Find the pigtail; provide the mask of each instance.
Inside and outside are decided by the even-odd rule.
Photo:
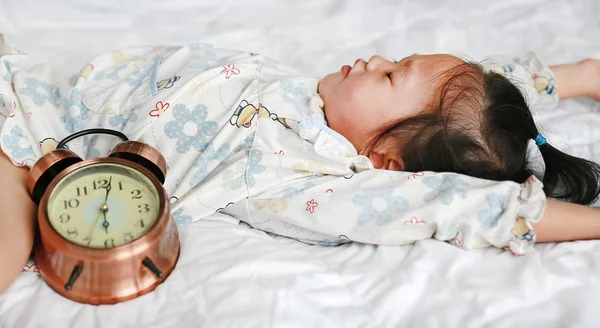
[[[541,153],[545,164],[545,171],[543,180],[545,193],[549,197],[563,200],[584,205],[589,205],[593,203],[597,200],[600,193],[600,166],[596,163],[580,158],[575,157],[562,152],[545,142],[538,147]]]

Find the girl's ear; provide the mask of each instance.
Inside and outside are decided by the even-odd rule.
[[[371,161],[373,165],[376,169],[381,169],[399,171],[404,171],[404,162],[401,157],[397,157],[375,151],[372,151],[368,156]]]

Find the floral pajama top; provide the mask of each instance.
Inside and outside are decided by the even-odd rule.
[[[69,74],[49,64],[33,64],[27,55],[0,39],[0,111],[3,123],[0,139],[2,149],[16,165],[31,167],[43,154],[55,148],[58,141],[78,130],[101,127],[121,131],[132,140],[142,141],[158,149],[168,162],[168,172],[164,186],[171,199],[172,218],[181,227],[220,211],[263,231],[321,245],[336,245],[352,241],[384,245],[399,245],[433,237],[466,248],[494,246],[507,249],[516,254],[524,254],[531,249],[536,237],[530,224],[541,219],[547,201],[540,182],[533,176],[524,184],[489,181],[452,173],[386,171],[374,169],[368,158],[359,155],[345,138],[328,127],[324,117],[322,100],[317,93],[318,78],[305,75],[259,54],[214,48],[207,44],[195,43],[180,47],[146,46],[127,48],[97,57],[84,66],[78,74]],[[514,62],[489,67],[514,79],[522,79],[529,89],[524,91],[532,106],[557,103],[552,74],[533,54],[526,54]],[[68,148],[84,158],[106,156],[118,141],[110,136],[85,136],[70,142]]]

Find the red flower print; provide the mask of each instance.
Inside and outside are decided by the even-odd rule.
[[[510,252],[513,256],[523,256],[526,254],[523,254],[517,253],[511,250],[510,248],[506,247],[505,249]]]
[[[451,238],[450,243],[461,248],[464,248],[464,241],[459,238],[460,237],[456,237],[452,239]]]
[[[36,273],[37,274],[39,275],[39,270],[36,264],[34,263],[30,264],[25,264],[23,271]]]
[[[306,202],[307,208],[306,206],[306,211],[311,212],[309,213],[313,214],[315,209],[318,205],[318,203],[313,199],[309,200],[311,201]]]
[[[404,225],[423,224],[427,224],[427,222],[422,220],[420,220],[416,217],[414,216],[409,219],[411,220],[406,220],[404,223]]]
[[[150,111],[149,115],[152,117],[158,117],[168,109],[170,105],[169,103],[163,103],[162,101],[158,101],[155,106],[155,109]]]
[[[333,193],[334,192],[333,189],[329,188],[331,189],[328,189],[324,192],[327,193]]]
[[[407,180],[414,179],[418,178],[416,177],[421,177],[425,175],[425,173],[423,172],[417,172],[419,173],[415,173],[408,177]]]
[[[236,75],[240,74],[240,70],[233,65],[233,64],[229,64],[225,66],[222,66],[225,68],[219,73],[226,73],[225,79],[229,79],[232,75]]]

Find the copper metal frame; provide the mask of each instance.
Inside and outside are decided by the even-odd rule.
[[[161,179],[163,183],[167,173],[167,165],[166,161],[162,155],[153,147],[141,142],[137,141],[130,141],[132,140],[122,142],[115,146],[111,152],[110,157],[118,157],[119,153],[133,154],[145,159],[154,165],[159,172],[151,172],[158,177],[160,181]],[[152,171],[153,171],[153,168],[148,168]],[[162,174],[162,177],[159,175]]]
[[[34,249],[35,256],[41,275],[48,285],[58,293],[74,301],[92,304],[111,304],[135,298],[151,291],[166,279],[174,268],[179,256],[179,239],[177,227],[171,219],[168,196],[156,177],[141,165],[119,158],[95,158],[79,162],[67,168],[54,178],[47,189],[52,190],[57,183],[68,174],[83,167],[100,163],[113,163],[125,165],[138,170],[149,178],[158,191],[160,200],[159,217],[155,223],[144,236],[127,244],[108,249],[98,249],[88,248],[71,243],[56,232],[48,220],[47,207],[50,193],[46,192],[42,198],[38,210],[38,220],[39,228]],[[70,291],[66,291],[65,285],[69,279],[75,266],[81,265],[84,269]],[[147,256],[164,273],[160,279],[141,263]]]
[[[66,159],[73,159],[73,161],[81,161],[81,158],[71,151],[64,149],[60,149],[49,152],[42,157],[34,164],[29,173],[27,180],[27,187],[30,194],[32,194],[35,186],[38,181],[47,170],[56,164]]]

